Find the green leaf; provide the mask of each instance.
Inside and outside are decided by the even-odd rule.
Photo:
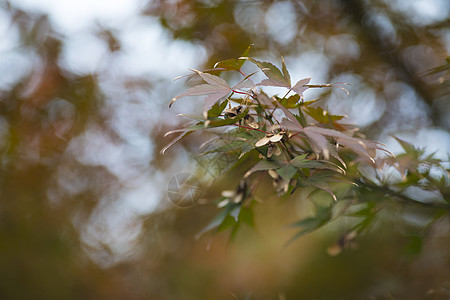
[[[230,152],[241,149],[242,143],[241,141],[235,141],[237,142],[232,142],[228,144],[222,145],[217,147],[212,150],[200,153],[199,156],[215,153],[219,153]]]
[[[215,148],[209,151],[203,152],[199,155],[204,155],[208,154],[215,153],[227,152],[235,150],[240,150],[239,154],[245,153],[249,151],[254,148],[254,142],[255,138],[251,135],[245,132],[237,132],[236,134],[232,135],[228,138],[224,138],[224,136],[219,140],[215,142]]]
[[[304,115],[300,106],[299,105],[298,110],[299,114],[297,115],[295,115],[295,117],[300,125],[303,127],[306,127],[307,125],[307,121]]]
[[[345,173],[345,172],[342,168],[335,164],[329,161],[325,160],[311,160],[305,159],[306,154],[296,157],[288,163],[298,168],[319,169],[326,169],[335,171],[341,173]]]
[[[248,99],[242,98],[232,98],[233,95],[231,95],[228,99],[228,100],[241,105],[246,105],[244,104],[248,103]]]
[[[416,152],[416,148],[412,144],[394,136],[394,137],[401,146],[406,153],[414,153]]]
[[[275,97],[285,108],[290,109],[296,108],[300,99],[300,97],[298,94],[294,94],[287,98],[283,98]]]
[[[376,218],[376,211],[377,213],[375,202],[368,202],[363,204],[362,203],[362,208],[356,211],[348,213],[349,214],[346,215],[355,217],[362,218],[362,220],[354,226],[352,230],[356,230],[359,233],[363,232],[363,231],[368,229],[374,222]]]
[[[236,71],[240,70],[240,69],[245,61],[246,60],[240,59],[226,59],[228,60],[221,61],[215,64],[214,67],[214,68],[223,69],[226,71]]]
[[[222,119],[210,120],[207,127],[209,128],[214,127],[218,127],[230,125],[237,123],[238,121],[242,119],[247,115],[249,110],[247,109],[245,109],[242,113],[232,118]]]
[[[333,199],[336,203],[338,201],[336,196],[328,187],[323,185],[323,181],[317,183],[317,181],[309,179],[312,177],[309,178],[305,180],[310,183],[313,186],[328,193]]]
[[[407,172],[406,176],[405,177],[405,181],[399,182],[399,184],[397,184],[397,186],[402,187],[407,187],[416,185],[423,177],[416,173],[411,172]]]
[[[240,128],[236,133],[235,137],[234,137],[236,141],[242,141],[241,148],[241,155],[246,153],[254,149],[255,148],[254,143],[259,140],[263,134],[264,133],[262,133],[258,131],[251,131],[247,132],[247,131]]]
[[[296,167],[301,168],[326,168],[325,164],[323,162],[315,160],[311,160],[303,159],[300,157],[296,157],[290,161],[290,164]]]
[[[226,100],[221,103],[215,103],[212,108],[208,111],[208,118],[218,117],[223,111],[226,107],[228,103],[228,101]]]
[[[228,71],[239,71],[245,62],[245,59],[239,58],[241,59],[229,59],[222,61],[219,62],[214,65],[214,68],[222,68]],[[242,57],[246,57],[248,56],[250,51],[251,45],[250,45],[241,56]]]
[[[314,100],[302,102],[298,105],[302,106],[308,106],[315,103],[316,102],[320,101],[322,99],[316,99]]]
[[[375,209],[375,203],[371,202],[367,202],[369,203],[365,203],[361,205],[364,206],[364,207],[359,210],[352,212],[348,214],[349,216],[360,217],[366,217],[374,213]]]
[[[167,149],[180,140],[195,131],[207,128],[220,127],[234,124],[245,117],[248,112],[248,108],[240,114],[235,117],[231,118],[224,119],[216,118],[213,120],[208,120],[208,125],[206,128],[204,122],[199,122],[187,128],[179,129],[167,132],[165,136],[178,132],[182,132],[182,134],[173,140],[166,146],[162,149],[160,153],[164,154]]]
[[[268,78],[262,81],[259,85],[274,86],[278,86],[283,87],[290,88],[291,86],[290,78],[288,73],[284,74],[275,66],[268,62],[263,62],[247,57],[243,57],[243,59],[246,59],[255,64],[259,67]]]
[[[254,217],[253,210],[251,206],[247,206],[249,207],[242,207],[240,211],[238,220],[239,222],[247,225],[252,228],[254,228]]]
[[[232,202],[228,203],[216,217],[196,235],[196,239],[200,237],[205,233],[213,229],[217,228],[218,231],[225,229],[234,224],[232,222],[236,222],[235,218],[231,216],[233,213],[233,211],[238,210],[238,214],[240,209],[241,205],[236,203]]]
[[[280,167],[280,164],[275,161],[261,160],[249,170],[248,170],[244,176],[245,177],[247,177],[253,173],[258,171],[262,171],[266,170],[275,169]]]
[[[254,228],[254,219],[253,212],[251,206],[245,207],[243,206],[242,205],[237,218],[230,235],[230,241],[234,240],[238,231],[241,227],[244,224],[252,228]]]
[[[222,174],[220,175],[230,177],[239,176],[241,177],[244,170],[248,170],[253,167],[256,163],[260,161],[259,154],[259,152],[254,149],[252,149],[243,155]]]
[[[298,238],[306,234],[314,231],[326,224],[331,220],[332,216],[332,210],[333,206],[322,206],[316,203],[314,203],[315,208],[316,212],[315,216],[308,217],[292,224],[291,223],[291,227],[298,227],[303,228],[286,243],[289,244]]]
[[[330,115],[329,112],[320,107],[315,108],[310,106],[306,106],[302,108],[307,114],[319,122],[325,124],[329,123],[330,121],[332,122],[340,120],[344,118],[344,116],[336,115]]]
[[[225,230],[235,225],[236,223],[236,221],[234,217],[230,215],[227,215],[223,221],[217,228],[217,232],[220,232]]]
[[[296,164],[300,163],[306,160],[306,158],[308,154],[306,153],[301,155],[300,155],[291,160],[290,163],[291,164],[295,166],[296,166]]]
[[[354,230],[355,230],[359,233],[363,232],[364,230],[368,230],[373,223],[374,225],[375,218],[376,220],[376,215],[374,214],[370,214],[372,215],[369,215],[361,221],[361,222],[354,226]]]
[[[294,167],[288,164],[287,164],[282,167],[278,169],[276,169],[277,174],[284,180],[288,183],[297,172],[297,169]]]

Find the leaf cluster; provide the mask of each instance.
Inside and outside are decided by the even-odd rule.
[[[260,61],[248,56],[249,48],[240,58],[218,62],[213,69],[203,71],[193,70],[195,76],[199,76],[205,83],[192,87],[172,99],[170,106],[178,99],[188,96],[205,96],[202,116],[184,116],[194,120],[184,128],[172,131],[166,134],[181,133],[162,152],[179,140],[197,131],[212,131],[215,137],[201,147],[200,155],[210,157],[212,162],[217,162],[226,154],[234,154],[227,162],[227,168],[216,170],[214,176],[227,176],[231,170],[240,170],[243,175],[235,191],[222,191],[222,198],[217,201],[221,212],[201,233],[213,230],[219,231],[231,227],[233,237],[241,224],[253,225],[253,215],[251,211],[254,201],[263,202],[258,196],[258,185],[263,178],[269,179],[279,197],[285,200],[289,198],[299,189],[309,188],[315,191],[324,191],[331,197],[327,205],[319,204],[312,196],[316,214],[292,224],[299,230],[293,239],[322,227],[341,215],[349,215],[360,219],[342,239],[350,241],[357,234],[369,228],[375,219],[376,213],[383,208],[384,199],[392,199],[411,204],[449,210],[450,203],[427,203],[408,197],[404,188],[420,184],[441,194],[443,198],[448,197],[448,184],[445,172],[438,180],[431,175],[429,165],[441,166],[441,162],[431,157],[422,157],[422,153],[404,141],[398,140],[407,154],[394,157],[382,144],[368,140],[352,126],[341,122],[345,116],[333,115],[325,108],[319,105],[319,100],[305,101],[304,92],[310,88],[336,87],[335,84],[309,84],[312,78],[305,78],[293,84],[284,60],[281,60],[281,70],[270,62]],[[389,185],[381,180],[374,180],[360,172],[361,166],[372,169],[376,174],[381,174],[386,167],[395,168],[407,177],[401,183]],[[237,72],[242,79],[232,85],[212,73]],[[285,96],[274,95],[269,96],[264,90],[265,85],[286,88]],[[246,61],[258,70],[248,75],[241,70]],[[267,77],[257,84],[252,79],[254,74],[260,71]],[[349,201],[344,210],[337,211],[337,202]],[[380,196],[376,201],[367,197],[367,191]]]

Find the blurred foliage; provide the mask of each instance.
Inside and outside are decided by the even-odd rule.
[[[311,215],[312,205],[306,198],[310,191],[300,192],[292,207],[280,203],[264,178],[259,192],[265,197],[265,205],[254,205],[254,217],[246,216],[241,219],[256,226],[253,231],[244,226],[229,246],[227,232],[196,240],[195,236],[219,212],[210,200],[217,198],[218,192],[236,185],[236,176],[217,182],[203,194],[205,204],[182,210],[169,204],[158,176],[175,169],[187,152],[196,151],[201,140],[194,136],[164,156],[155,152],[140,160],[133,159],[133,146],[119,126],[145,129],[144,137],[159,151],[166,143],[164,133],[174,127],[174,121],[155,111],[177,92],[154,96],[158,86],[168,84],[157,78],[139,78],[116,74],[107,67],[83,75],[68,68],[62,54],[67,44],[67,35],[44,14],[16,7],[13,1],[0,3],[1,16],[7,24],[7,36],[14,46],[2,49],[0,101],[0,299],[447,299],[450,295],[449,219],[439,209],[399,205],[383,201],[387,192],[369,184],[359,191],[372,203],[384,203],[382,213],[376,215],[362,238],[354,241],[346,229],[354,223],[352,215],[332,222],[313,235],[303,237],[285,249],[284,244],[295,233],[284,227],[288,222]],[[340,82],[350,75],[359,80],[352,93],[368,88],[375,93],[374,111],[381,112],[362,129],[372,140],[389,133],[432,127],[449,131],[448,36],[449,4],[440,1],[442,18],[427,19],[398,1],[226,1],[150,1],[140,17],[160,20],[161,27],[175,39],[183,39],[206,48],[205,69],[217,61],[239,56],[253,42],[256,56],[278,58],[282,55],[293,63],[303,54],[318,54],[324,82]],[[122,218],[124,191],[133,189],[136,177],[146,183],[149,177],[156,181],[154,194],[161,196],[161,205],[149,213]],[[109,62],[124,50],[116,28],[98,26],[92,31],[106,46],[105,60]],[[431,178],[422,165],[406,175],[407,182],[422,183]],[[141,94],[152,104],[151,114],[138,115],[146,109],[139,99]],[[120,116],[122,105],[137,106],[132,115]],[[448,182],[434,181],[434,186],[448,194]],[[345,248],[339,256],[331,256],[327,253],[336,249],[336,241]],[[401,159],[415,155],[427,160],[427,155],[410,149]],[[374,212],[379,207],[363,203],[360,211]],[[331,102],[336,95],[325,91],[319,97]],[[342,102],[348,107],[363,107],[356,102]],[[111,151],[119,154],[107,160]],[[399,179],[398,189],[406,188]],[[133,239],[134,228],[140,229]],[[13,59],[20,55],[20,63]]]

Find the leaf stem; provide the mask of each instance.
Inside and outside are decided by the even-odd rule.
[[[249,93],[245,92],[238,91],[236,90],[231,90],[235,93],[242,94],[249,96],[251,96]]]
[[[273,113],[272,115],[269,111],[269,115],[268,115],[266,110],[265,110],[257,97],[257,96],[252,95],[252,97],[258,104],[263,111],[264,111],[265,117],[267,119],[272,126],[274,123],[272,119],[272,118],[274,119]]]
[[[281,99],[285,99],[290,92],[291,90],[290,88],[288,91]]]
[[[296,132],[296,133],[291,135],[290,137],[296,136],[297,135],[301,133],[301,131],[300,131]]]
[[[233,124],[233,125],[243,128],[247,129],[254,130],[262,132],[266,134],[269,134],[269,132],[256,128],[251,127],[237,124]]]

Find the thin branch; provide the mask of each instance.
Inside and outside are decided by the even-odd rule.
[[[399,192],[393,190],[387,186],[379,186],[374,184],[370,184],[358,179],[354,182],[359,185],[367,188],[373,190],[382,192],[394,198],[396,198],[407,204],[424,207],[430,208],[450,210],[450,205],[442,203],[430,202],[422,202],[409,197]]]
[[[242,128],[253,130],[259,131],[264,133],[269,134],[269,132],[256,128],[251,127],[237,124],[236,123],[232,125],[234,125]]]

